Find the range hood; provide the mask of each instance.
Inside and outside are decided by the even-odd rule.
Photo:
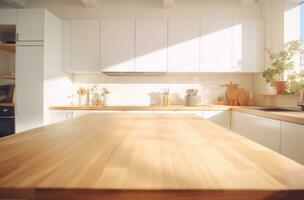
[[[102,72],[105,74],[109,76],[165,76],[166,74],[166,72]]]

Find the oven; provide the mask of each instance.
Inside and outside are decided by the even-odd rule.
[[[14,134],[15,132],[15,119],[14,115],[15,109],[14,111],[14,106],[0,106],[0,137],[3,137]]]

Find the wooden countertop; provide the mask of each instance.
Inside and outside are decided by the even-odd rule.
[[[15,106],[15,103],[0,103],[0,106]]]
[[[195,111],[220,110],[230,110],[230,106],[211,105],[193,106],[174,105],[166,106],[84,106],[72,105],[69,105],[65,106],[50,106],[49,109],[52,110],[107,110],[128,111]]]
[[[14,198],[39,199],[73,199],[150,200],[154,199],[169,200],[236,199],[304,199],[304,166],[297,163],[279,154],[206,120],[202,120],[193,115],[145,114],[110,114],[92,113],[78,118],[39,128],[15,135],[0,139],[0,199]]]
[[[97,110],[104,111],[108,110],[127,111],[227,111],[232,110],[249,114],[280,120],[304,125],[304,112],[271,112],[259,110],[257,109],[262,107],[238,106],[227,106],[215,105],[189,106],[182,106],[176,105],[164,107],[165,106],[87,106],[69,105],[67,106],[50,106],[49,109],[52,110]]]
[[[279,120],[294,123],[304,125],[304,111],[297,111],[291,112],[287,111],[281,112],[277,111],[273,112],[260,110],[258,109],[262,107],[232,107],[232,110],[240,112],[264,117]]]

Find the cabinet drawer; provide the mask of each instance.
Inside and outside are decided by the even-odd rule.
[[[304,148],[303,144],[304,138],[304,125],[295,124],[286,122],[281,122],[281,153],[286,156],[294,160],[303,164],[304,164]]]
[[[280,152],[280,121],[262,117],[256,116],[251,116],[251,127],[250,138],[256,142],[265,146],[277,152]]]

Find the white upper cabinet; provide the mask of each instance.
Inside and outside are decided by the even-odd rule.
[[[233,26],[233,36],[232,40],[233,44],[232,55],[232,72],[259,72],[263,70],[264,62],[264,45],[263,28],[263,24],[261,20],[235,20]]]
[[[100,24],[99,20],[72,20],[71,23],[71,64],[70,62],[71,67],[71,71],[76,72],[99,72],[100,60],[100,53],[99,48],[100,42],[99,37],[100,39]]]
[[[70,68],[71,54],[70,56],[71,52],[70,46],[71,42],[71,21],[67,20],[63,20],[62,23],[62,64],[63,70],[64,72],[68,72],[72,70]]]
[[[76,72],[190,72],[262,72],[264,64],[264,49],[263,24],[261,20],[210,20],[188,19],[139,19],[135,20],[131,19],[106,19],[102,20],[80,20],[64,21],[63,26],[63,67],[65,71]],[[31,29],[38,30],[25,26],[17,26],[17,31],[22,30],[31,32]],[[35,16],[34,24],[39,24],[38,21]],[[24,38],[27,34],[20,34],[19,37]],[[18,16],[27,14],[20,12]],[[28,14],[28,18],[35,14]],[[43,19],[42,21],[42,32],[43,34]]]
[[[101,23],[101,70],[111,72],[133,72],[135,65],[134,61],[135,53],[135,20],[127,20],[121,19],[123,20],[102,20]]]
[[[136,51],[135,56],[135,72],[167,72],[167,30],[167,20],[149,19],[141,19],[136,21],[136,38],[135,47]]]
[[[17,12],[17,24],[16,28],[17,34],[17,41],[24,42],[43,41],[44,39],[44,34],[45,10],[43,9],[18,9]]]
[[[200,24],[200,20],[186,19],[178,19],[174,20],[169,20],[168,25],[168,72],[199,72],[199,48]]]
[[[201,23],[201,38],[200,43],[201,41],[200,62],[200,71],[205,72],[230,72],[232,68],[231,67],[231,62],[232,52],[231,54],[232,46],[232,27],[233,23],[232,20],[203,20]]]

